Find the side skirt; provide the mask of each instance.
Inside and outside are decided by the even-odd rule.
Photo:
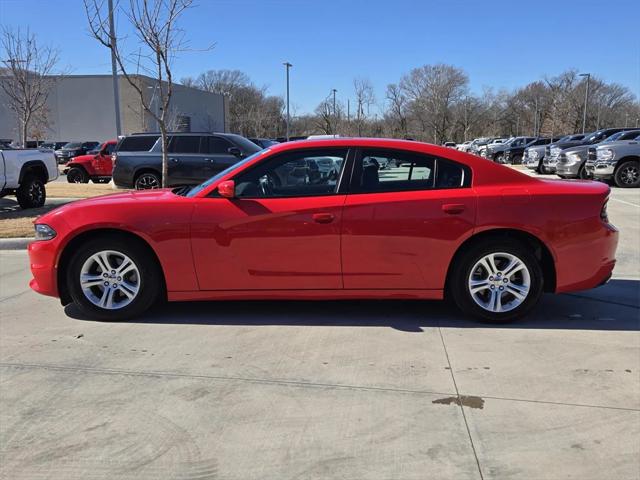
[[[339,290],[230,290],[208,291],[176,291],[168,292],[168,301],[197,301],[220,300],[336,300],[343,299],[347,300],[360,299],[390,299],[443,300],[443,290],[439,289],[427,290],[343,290]]]

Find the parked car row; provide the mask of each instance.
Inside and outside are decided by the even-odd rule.
[[[605,128],[586,134],[575,134],[552,138],[546,137],[526,136],[512,137],[508,139],[500,138],[482,137],[454,146],[459,150],[478,155],[498,163],[513,164],[522,164],[528,168],[542,174],[555,174],[564,179],[594,179],[613,182],[620,187],[640,187],[640,128]]]

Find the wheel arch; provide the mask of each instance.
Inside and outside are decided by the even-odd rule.
[[[85,242],[95,238],[104,238],[110,236],[117,236],[121,238],[125,238],[142,246],[151,256],[153,260],[157,265],[162,273],[162,294],[166,299],[166,276],[158,255],[149,243],[142,237],[132,232],[115,228],[98,228],[81,232],[76,235],[67,242],[62,251],[58,260],[57,277],[58,293],[62,304],[65,305],[72,302],[66,283],[66,276],[68,267],[71,259],[78,246]]]
[[[556,272],[554,256],[549,248],[543,240],[531,233],[523,230],[507,228],[493,228],[476,233],[465,240],[457,249],[453,256],[448,268],[445,283],[445,292],[447,292],[449,287],[449,281],[452,275],[456,263],[466,248],[475,243],[489,240],[490,239],[507,239],[517,240],[532,248],[536,257],[539,261],[543,272],[544,286],[544,292],[555,292],[556,288]]]
[[[44,163],[40,160],[31,160],[24,163],[21,168],[19,175],[19,184],[23,181],[25,176],[29,173],[34,173],[40,177],[43,183],[47,183],[49,179],[48,171]]]
[[[614,173],[618,171],[618,170],[625,162],[630,161],[634,161],[640,163],[640,156],[634,155],[628,155],[624,157],[623,157],[618,160],[617,159],[616,165],[614,171]]]

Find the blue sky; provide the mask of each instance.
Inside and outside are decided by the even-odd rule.
[[[186,52],[176,61],[174,69],[177,78],[212,69],[238,69],[247,73],[257,85],[267,85],[271,94],[284,94],[284,61],[291,61],[291,100],[298,114],[310,111],[336,87],[338,99],[353,98],[353,77],[368,77],[375,87],[378,102],[382,101],[386,84],[399,81],[402,75],[421,65],[442,62],[462,67],[469,74],[471,91],[480,92],[485,87],[512,89],[547,75],[551,76],[572,68],[623,84],[640,97],[640,0],[618,0],[614,2],[561,0],[528,2],[508,1],[471,1],[345,0],[341,1],[247,0],[196,0],[197,6],[185,14],[182,22],[192,49],[199,49],[215,43],[215,48],[206,52]],[[42,40],[60,48],[62,64],[76,74],[110,73],[110,52],[88,36],[82,0],[0,0],[0,24],[32,28]],[[126,22],[121,18],[118,23],[119,35],[125,33]]]

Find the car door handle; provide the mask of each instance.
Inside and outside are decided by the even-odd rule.
[[[177,158],[170,158],[169,160],[174,163],[178,163],[179,161],[179,159]]]
[[[317,213],[312,215],[312,219],[317,223],[324,223],[322,224],[330,223],[335,219],[334,215],[330,213]]]
[[[442,207],[443,212],[449,214],[458,214],[462,213],[465,209],[465,205],[461,204],[443,204]]]
[[[204,161],[210,163],[214,163],[215,161],[214,159],[210,158],[205,158]]]

